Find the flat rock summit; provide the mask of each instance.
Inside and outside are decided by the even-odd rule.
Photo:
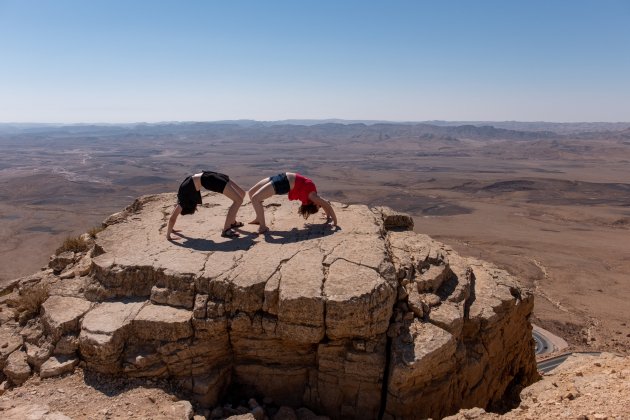
[[[237,394],[256,396],[283,407],[304,407],[331,418],[377,419],[441,418],[462,408],[481,407],[488,410],[498,409],[538,378],[529,320],[533,307],[533,295],[506,272],[482,261],[461,257],[445,245],[412,231],[413,219],[390,209],[333,203],[341,229],[330,228],[318,215],[304,222],[296,213],[298,207],[279,196],[264,202],[270,233],[257,236],[255,226],[245,224],[236,240],[219,236],[230,201],[223,196],[208,192],[198,213],[178,218],[179,240],[166,241],[165,227],[175,201],[175,194],[145,196],[106,220],[101,231],[80,237],[76,249],[62,250],[52,258],[47,269],[12,282],[0,301],[1,329],[0,369],[11,386],[18,386],[35,373],[43,378],[71,371],[79,364],[87,370],[118,377],[164,379],[182,388],[197,405],[210,408],[220,405],[227,396]],[[239,211],[239,219],[246,222],[255,216],[247,203]]]

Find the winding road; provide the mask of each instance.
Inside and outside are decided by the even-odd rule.
[[[560,351],[568,347],[567,341],[536,325],[532,324],[533,328],[532,334],[535,342],[535,352],[537,356],[543,355]],[[566,353],[558,356],[554,357],[538,362],[538,370],[547,373],[565,361],[572,353]]]
[[[546,336],[538,330],[534,329],[532,333],[533,337],[535,341],[535,354],[540,355],[550,353],[554,351],[554,347],[552,343],[548,340]]]

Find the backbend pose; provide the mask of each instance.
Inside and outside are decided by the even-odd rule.
[[[337,220],[335,212],[329,202],[318,196],[315,184],[309,179],[297,173],[287,172],[267,178],[261,180],[248,191],[248,193],[255,211],[256,217],[250,224],[259,224],[258,232],[263,233],[269,230],[265,222],[265,217],[262,202],[275,194],[279,194],[283,195],[288,193],[289,200],[300,200],[302,203],[299,208],[298,213],[306,219],[312,214],[317,213],[320,207],[325,211],[327,218],[327,222],[332,222],[332,226],[337,226]]]
[[[169,220],[167,230],[167,240],[173,240],[170,233],[179,231],[173,229],[176,221],[179,215],[183,215],[194,214],[198,205],[202,204],[202,200],[200,190],[202,186],[208,190],[221,193],[230,198],[233,202],[228,211],[223,229],[221,235],[222,237],[235,238],[240,235],[232,229],[243,226],[243,222],[236,222],[236,215],[243,201],[246,192],[239,186],[235,182],[231,181],[227,175],[210,171],[204,171],[187,177],[180,185],[177,196],[178,201]]]

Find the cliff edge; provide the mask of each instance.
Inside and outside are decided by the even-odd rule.
[[[14,282],[0,302],[2,319],[0,368],[11,383],[18,386],[35,372],[43,378],[71,371],[79,363],[89,370],[116,376],[165,379],[182,387],[200,406],[213,407],[229,392],[265,396],[282,405],[305,406],[334,418],[440,418],[470,406],[494,410],[537,378],[529,317],[533,308],[533,295],[506,272],[482,261],[460,257],[445,245],[412,231],[413,219],[386,208],[335,204],[341,230],[334,231],[317,220],[302,221],[293,204],[276,197],[264,202],[271,232],[267,235],[248,234],[246,226],[240,239],[220,238],[220,232],[229,202],[224,196],[206,192],[203,206],[196,215],[180,217],[176,227],[181,230],[181,240],[170,242],[165,239],[165,225],[175,200],[174,194],[146,196],[106,220],[102,232],[82,236],[83,247],[53,256],[48,269]],[[251,206],[243,206],[238,217],[246,221],[253,217]]]

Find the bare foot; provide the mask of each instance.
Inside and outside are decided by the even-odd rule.
[[[261,223],[256,219],[253,220],[247,223],[250,224],[258,225]]]
[[[269,228],[265,226],[266,227],[261,227],[258,229],[258,233],[261,234],[263,234],[269,231]]]
[[[173,229],[172,232],[172,234],[177,235],[177,237],[174,237],[169,234],[168,236],[167,234],[167,240],[171,241],[175,241],[181,239],[182,239],[183,235],[181,234],[181,230],[177,230]]]

